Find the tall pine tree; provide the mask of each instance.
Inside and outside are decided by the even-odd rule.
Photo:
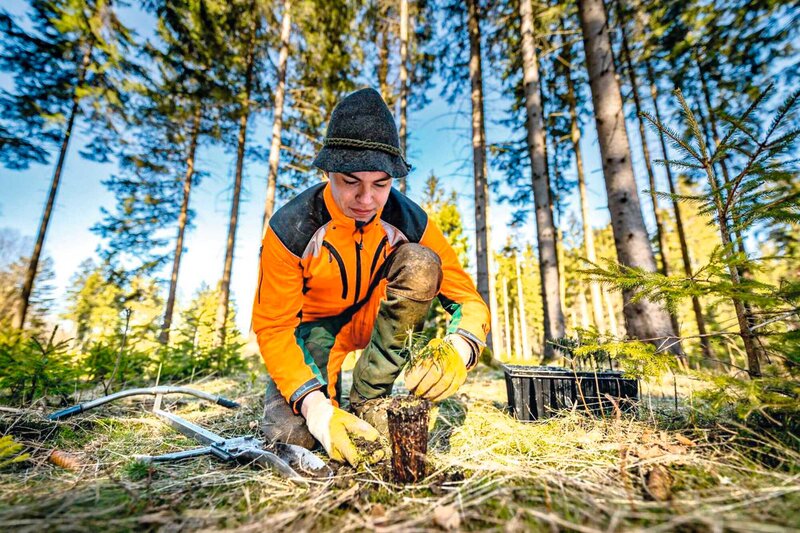
[[[85,157],[105,161],[119,140],[119,119],[123,114],[125,95],[125,79],[137,68],[128,60],[131,41],[131,33],[117,18],[114,0],[31,0],[29,13],[30,31],[15,23],[7,13],[0,11],[0,31],[3,37],[0,70],[12,73],[14,80],[12,89],[0,95],[0,107],[3,111],[0,148],[0,161],[13,168],[25,166],[29,161],[46,162],[52,148],[58,146],[58,154],[45,206],[23,284],[14,326],[20,328],[24,325],[41,255],[57,195],[71,136],[79,115],[93,138],[82,153]]]
[[[185,238],[193,214],[190,208],[191,191],[203,174],[196,169],[197,151],[202,142],[220,137],[221,116],[234,100],[226,80],[226,36],[223,29],[226,4],[209,0],[166,3],[155,5],[158,22],[157,41],[147,44],[146,51],[154,70],[138,89],[134,104],[136,137],[120,159],[121,172],[105,183],[118,198],[116,211],[105,211],[104,220],[94,228],[107,242],[104,253],[116,272],[122,274],[130,268],[132,257],[137,270],[155,270],[171,261],[168,293],[162,326],[161,341],[167,343],[176,299],[178,276]]]
[[[579,0],[578,5],[599,141],[602,157],[607,194],[618,258],[623,265],[654,271],[656,266],[642,214],[632,167],[630,147],[625,129],[620,89],[617,80],[612,56],[605,9],[602,0]],[[675,336],[668,314],[659,305],[644,298],[634,301],[629,290],[624,295],[626,302],[624,313],[629,335],[659,344],[671,343],[674,350],[680,352],[680,345],[674,342]]]

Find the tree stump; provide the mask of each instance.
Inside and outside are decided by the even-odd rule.
[[[413,396],[402,396],[394,399],[389,407],[387,413],[389,433],[392,450],[392,469],[394,480],[398,483],[414,483],[424,478],[425,472],[428,435],[428,425],[430,402]]]

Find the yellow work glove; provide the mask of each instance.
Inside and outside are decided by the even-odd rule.
[[[361,463],[371,464],[384,458],[385,452],[379,439],[380,435],[371,425],[357,417],[343,410],[333,406],[330,400],[319,391],[311,393],[304,401],[302,408],[309,431],[323,446],[331,459],[342,462],[346,462],[353,466],[357,466]]]
[[[405,374],[405,384],[408,389],[417,396],[434,401],[440,401],[454,394],[465,381],[467,374],[467,364],[473,359],[473,349],[468,341],[458,334],[449,334],[443,339],[433,338],[423,350],[425,356],[410,365]]]

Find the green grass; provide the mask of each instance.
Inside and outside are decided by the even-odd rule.
[[[643,408],[638,418],[610,416],[602,420],[574,412],[532,424],[514,421],[501,408],[505,402],[505,386],[500,372],[480,370],[474,372],[460,394],[443,403],[429,445],[429,477],[415,487],[391,484],[386,464],[357,470],[341,466],[332,480],[300,486],[266,471],[228,465],[206,456],[180,463],[149,465],[132,460],[134,454],[160,454],[196,446],[145,411],[150,402],[128,401],[57,424],[57,431],[25,434],[17,439],[27,445],[32,458],[0,471],[0,529],[69,531],[164,529],[230,529],[342,531],[387,528],[399,531],[436,528],[436,510],[454,509],[463,530],[544,531],[681,530],[779,531],[799,527],[800,487],[797,438],[776,427],[745,427],[689,408],[684,398],[676,413],[672,401],[652,402],[654,410]],[[166,404],[168,409],[224,435],[252,434],[261,415],[261,388],[229,379],[206,382],[198,387],[240,400],[244,408],[234,412],[192,400]],[[653,465],[665,466],[673,480],[669,501],[653,501],[643,483]],[[47,454],[53,447],[72,453],[81,463],[80,471],[64,470],[46,461]]]

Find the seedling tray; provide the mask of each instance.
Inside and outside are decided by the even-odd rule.
[[[609,370],[603,371],[574,371],[561,367],[543,366],[503,365],[507,391],[509,409],[514,417],[523,421],[531,421],[551,416],[565,409],[582,409],[596,415],[612,412],[615,403],[622,411],[629,412],[635,409],[638,399],[638,380],[623,377],[622,372]]]

